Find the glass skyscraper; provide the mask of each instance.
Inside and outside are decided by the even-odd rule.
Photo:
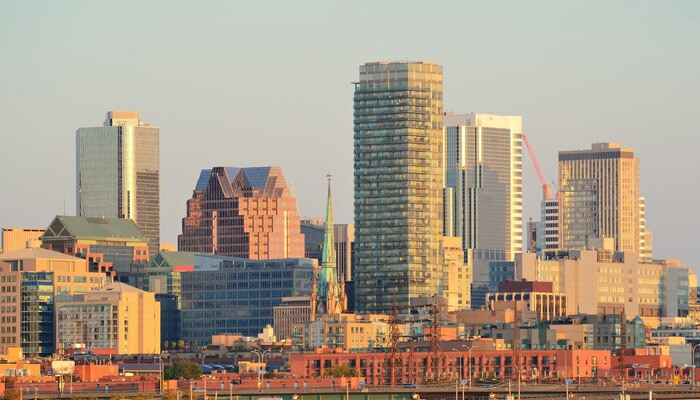
[[[513,261],[515,253],[523,252],[522,200],[522,117],[472,113],[460,115],[448,115],[444,116],[445,136],[445,223],[445,236],[461,236],[463,249],[472,249],[473,282],[484,284],[489,282],[489,262]]]
[[[109,111],[103,127],[79,128],[76,132],[76,211],[78,216],[132,219],[149,241],[149,252],[152,256],[158,253],[160,240],[159,185],[159,128],[142,123],[137,112]]]
[[[356,309],[361,312],[388,312],[394,307],[406,311],[411,298],[435,295],[438,291],[442,270],[441,246],[442,232],[442,131],[443,89],[442,66],[428,62],[373,62],[360,66],[360,80],[355,84],[354,103],[354,180]]]

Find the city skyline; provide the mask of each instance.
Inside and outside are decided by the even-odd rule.
[[[565,12],[582,14],[574,29],[554,38],[518,19],[517,10],[535,14],[543,3],[532,6],[513,5],[502,17],[506,31],[474,45],[487,55],[474,59],[457,56],[448,49],[458,31],[442,27],[433,37],[420,40],[404,27],[381,44],[347,46],[345,42],[366,39],[346,37],[349,27],[343,24],[318,43],[309,44],[312,31],[293,31],[288,38],[278,40],[260,30],[265,45],[280,51],[271,59],[237,41],[232,45],[244,56],[261,58],[254,63],[242,56],[239,61],[219,55],[217,47],[229,31],[224,18],[201,8],[194,16],[214,19],[204,34],[214,37],[212,43],[204,46],[177,33],[182,45],[166,40],[144,22],[159,6],[144,5],[143,16],[132,16],[133,32],[105,31],[102,37],[92,38],[76,27],[49,37],[50,28],[64,19],[82,18],[80,28],[91,28],[90,18],[105,12],[101,5],[86,5],[72,16],[48,3],[45,16],[30,5],[12,5],[0,20],[2,36],[15,39],[0,43],[0,50],[18,55],[0,68],[6,78],[0,97],[0,118],[7,123],[3,140],[13,151],[3,156],[10,166],[25,162],[28,151],[35,153],[35,168],[24,174],[3,173],[3,180],[13,195],[3,199],[0,215],[3,226],[43,227],[53,216],[75,209],[72,140],[76,127],[93,125],[97,116],[110,109],[138,110],[145,120],[161,128],[161,220],[162,242],[174,243],[187,200],[200,169],[212,165],[280,165],[294,188],[302,217],[322,217],[325,196],[323,178],[329,169],[335,176],[336,221],[342,223],[352,222],[352,123],[350,95],[357,66],[369,61],[410,58],[437,62],[444,67],[445,110],[523,115],[523,123],[549,181],[556,181],[556,159],[558,150],[587,148],[593,142],[614,141],[635,150],[641,161],[640,188],[646,198],[646,217],[654,236],[655,258],[678,258],[697,270],[690,227],[699,220],[691,207],[699,189],[692,184],[667,187],[668,178],[678,176],[678,181],[697,181],[698,173],[692,164],[692,151],[700,142],[684,127],[698,106],[698,82],[693,71],[699,57],[682,38],[696,36],[698,27],[689,25],[695,7],[667,7],[654,4],[628,10],[620,3],[608,6],[607,13],[575,7]],[[152,63],[160,69],[184,46],[206,62],[173,67],[156,76],[152,65],[114,69],[106,60],[89,58],[82,66],[73,57],[90,53],[104,42],[131,55],[162,56]],[[524,219],[539,219],[540,190],[529,160],[523,160],[525,208]],[[318,7],[308,15],[298,10],[295,16],[323,29],[328,18],[347,10]],[[336,48],[335,39],[347,53],[321,59],[316,64],[299,61],[303,52]],[[222,16],[264,12],[254,6],[229,5]],[[513,51],[512,57],[526,57],[522,63],[506,66],[495,44]],[[631,18],[619,20],[630,28],[626,34],[617,25],[609,38],[615,13],[624,12]],[[285,92],[310,91],[300,106],[291,103]],[[41,53],[53,60],[52,67],[27,67]],[[244,76],[260,69],[255,77],[270,79],[260,86],[249,86]],[[220,146],[192,143],[190,136],[210,135]],[[27,34],[18,21],[45,22],[39,28]],[[50,198],[35,196],[32,189],[41,183],[53,194]],[[73,43],[63,51],[46,49],[56,40]],[[72,88],[75,101],[58,102],[66,87]],[[173,19],[180,21],[190,10],[175,6]],[[473,4],[477,12],[495,12],[498,7]],[[318,87],[306,83],[307,74],[318,74]],[[212,68],[214,78],[207,80],[194,76]],[[314,154],[313,161],[299,162],[300,154]],[[121,18],[123,10],[115,10],[104,18]],[[440,6],[443,13],[461,5],[454,3]],[[507,36],[526,27],[522,39]],[[550,45],[531,45],[538,39],[551,39]],[[155,18],[152,22],[159,28],[166,21]],[[280,144],[271,149],[262,146],[272,141]],[[290,51],[281,48],[297,39]],[[246,150],[236,150],[237,139]],[[50,180],[42,174],[53,172]],[[567,40],[582,46],[566,45]],[[101,80],[108,73],[113,79]]]

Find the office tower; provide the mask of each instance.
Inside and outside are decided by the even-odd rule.
[[[267,325],[273,323],[273,308],[281,304],[284,297],[311,297],[313,277],[318,272],[318,268],[312,260],[302,258],[266,260],[255,260],[206,254],[196,254],[194,270],[190,272],[182,272],[181,311],[181,323],[182,339],[189,343],[197,340],[202,344],[210,343],[212,335],[227,333],[238,333],[249,336],[255,336]]]
[[[8,253],[16,250],[20,250],[26,248],[29,241],[37,240],[42,235],[44,231],[43,229],[25,228],[2,228],[2,247],[0,247],[0,253]]]
[[[139,287],[143,284],[144,270],[149,260],[149,241],[140,231],[134,221],[128,219],[81,217],[69,216],[56,216],[41,237],[42,247],[48,249],[88,260],[88,267],[91,272],[98,272],[118,281]]]
[[[69,301],[57,304],[56,335],[59,348],[71,349],[79,345],[85,348],[121,355],[142,354],[160,354],[161,346],[161,318],[160,303],[156,301],[154,293],[146,292],[120,282],[112,282],[97,290],[76,295]]]
[[[360,80],[355,84],[354,101],[354,181],[356,310],[363,312],[388,312],[394,307],[407,310],[411,298],[436,294],[441,274],[442,202],[442,66],[427,62],[373,62],[360,66]]]
[[[202,170],[191,199],[187,200],[187,214],[182,223],[182,233],[178,238],[178,251],[210,253],[228,256],[254,259],[299,258],[304,257],[304,238],[300,230],[300,219],[298,214],[296,198],[288,186],[279,167],[260,167],[246,168],[217,167],[210,169]]]
[[[590,150],[559,151],[560,223],[560,246],[564,249],[585,249],[589,239],[604,238],[612,238],[615,243],[614,250],[619,251],[639,253],[640,237],[639,160],[635,156],[633,150],[621,147],[616,143],[594,143]]]
[[[0,349],[21,346],[26,355],[51,355],[56,351],[55,336],[55,309],[57,302],[69,299],[71,295],[97,289],[103,286],[106,280],[104,274],[89,272],[86,260],[45,249],[31,247],[0,254],[0,297],[2,304],[0,308]]]
[[[644,197],[639,197],[639,210],[640,214],[639,219],[639,236],[640,240],[639,249],[639,253],[640,259],[645,260],[653,260],[652,251],[653,247],[652,232],[647,229],[646,218],[646,206]]]
[[[355,233],[353,224],[334,224],[334,233],[336,260],[336,266],[339,282],[345,282],[352,281],[354,276],[354,251]],[[321,265],[325,230],[325,225],[323,221],[316,219],[301,220],[301,232],[304,236],[305,246],[305,258],[316,259]]]
[[[522,117],[472,113],[460,115],[446,115],[444,119],[445,149],[445,204],[451,207],[445,209],[445,227],[452,227],[454,236],[462,237],[463,249],[473,249],[474,283],[488,283],[489,262],[513,260],[514,254],[523,251],[522,190]]]
[[[322,265],[315,289],[315,297],[312,301],[315,308],[314,313],[317,316],[325,314],[337,315],[343,313],[347,307],[347,300],[344,293],[343,280],[339,284],[336,268],[336,259],[334,233],[332,201],[330,183],[329,178],[324,240],[322,256]]]
[[[79,128],[76,132],[76,215],[90,217],[123,218],[134,220],[149,242],[150,254],[155,255],[159,251],[160,235],[159,160],[159,128],[150,126],[140,121],[139,112],[109,111],[102,127]]]

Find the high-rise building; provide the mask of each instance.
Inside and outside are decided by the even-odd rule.
[[[69,299],[71,295],[98,289],[107,281],[104,274],[89,272],[87,260],[40,248],[25,248],[7,253],[0,254],[0,340],[0,350],[7,347],[16,347],[21,345],[25,354],[34,355],[52,355],[55,351],[55,309],[57,302]]]
[[[622,148],[616,143],[594,143],[590,150],[559,151],[559,176],[560,198],[559,208],[560,222],[560,246],[564,249],[585,249],[589,239],[604,238],[614,238],[616,251],[632,252],[640,255],[640,227],[639,162],[632,149]]]
[[[445,115],[444,124],[445,146],[444,150],[445,170],[445,219],[446,235],[462,237],[463,249],[473,249],[474,283],[488,283],[489,262],[513,260],[515,254],[523,251],[522,192],[522,117],[472,113],[463,115]]]
[[[0,253],[8,253],[17,250],[26,249],[28,241],[38,240],[40,236],[44,233],[44,229],[24,228],[2,228],[2,245],[0,248]]]
[[[217,167],[202,170],[191,199],[187,200],[187,214],[182,223],[182,233],[178,238],[178,251],[210,253],[226,256],[259,259],[300,258],[304,256],[304,238],[300,230],[300,220],[295,196],[287,185],[280,167],[260,167],[246,168]]]
[[[159,128],[143,123],[140,119],[139,112],[109,111],[103,126],[79,128],[76,133],[76,215],[90,217],[122,218],[134,220],[149,242],[150,255],[158,254],[160,239],[159,144]]]
[[[360,66],[360,80],[355,84],[354,101],[354,181],[356,310],[363,312],[387,312],[393,308],[408,309],[411,298],[431,295],[437,292],[442,269],[441,245],[442,231],[442,66],[428,62],[407,62],[373,62]]]

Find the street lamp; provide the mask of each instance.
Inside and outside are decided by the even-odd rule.
[[[695,352],[697,347],[700,346],[700,343],[696,343],[692,348],[691,353],[692,361],[691,359],[692,364],[693,378],[692,376],[691,388],[693,388],[694,390],[696,377],[695,366]]]
[[[462,347],[467,349],[468,351],[468,380],[469,388],[473,387],[472,386],[472,382],[471,363],[471,358],[473,345],[462,345]],[[462,397],[464,398],[464,393]]]
[[[265,355],[270,353],[270,351],[266,350],[262,351],[258,350],[253,350],[252,353],[256,354],[259,358],[259,363],[263,365]],[[262,378],[262,371],[260,366],[258,366],[258,383],[259,389],[261,392],[263,388],[262,385],[263,385]]]
[[[160,354],[155,358],[159,360],[159,380],[160,392],[162,395],[163,389],[163,380],[164,376],[162,355]]]

